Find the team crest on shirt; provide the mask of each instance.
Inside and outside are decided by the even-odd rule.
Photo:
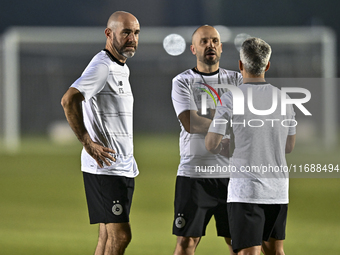
[[[113,214],[117,216],[121,215],[123,211],[123,208],[121,204],[120,205],[118,199],[117,201],[113,201],[114,205],[113,204],[112,210]]]
[[[178,216],[175,220],[175,226],[178,228],[183,228],[185,226],[186,222],[184,218],[182,217],[185,215],[181,214],[178,214]]]

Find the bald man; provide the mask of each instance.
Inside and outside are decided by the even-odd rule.
[[[133,129],[132,124],[133,98],[129,81],[129,69],[125,63],[127,59],[133,57],[137,49],[140,29],[139,23],[135,16],[126,12],[119,11],[112,14],[109,19],[105,30],[106,40],[106,45],[104,49],[95,55],[82,74],[71,86],[64,95],[61,102],[68,122],[83,147],[81,155],[81,169],[83,173],[84,183],[90,221],[91,225],[99,223],[99,236],[95,254],[123,254],[131,239],[131,231],[129,221],[129,216],[134,188],[134,179],[139,173],[133,154]]]
[[[175,196],[175,211],[173,227],[173,234],[177,236],[177,242],[174,255],[193,254],[201,238],[205,233],[206,227],[213,215],[216,221],[217,235],[225,238],[230,250],[230,254],[234,254],[230,246],[230,237],[227,210],[227,188],[229,180],[229,174],[225,169],[229,162],[226,156],[228,144],[224,144],[218,151],[216,155],[206,151],[204,140],[215,112],[216,102],[219,102],[219,97],[227,90],[217,86],[226,84],[238,86],[242,84],[242,77],[240,73],[223,69],[218,66],[222,51],[222,46],[219,33],[214,27],[206,25],[200,27],[192,34],[191,53],[196,56],[196,66],[178,75],[173,79],[172,88],[172,97],[173,105],[181,126],[180,141],[180,162],[177,174]],[[228,138],[222,141],[228,142]]]

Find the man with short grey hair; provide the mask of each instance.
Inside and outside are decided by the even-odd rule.
[[[271,56],[272,51],[270,46],[264,41],[259,38],[250,38],[243,43],[240,52],[240,59],[243,65],[245,70],[251,75],[258,77],[262,75],[266,70],[268,64],[270,64],[269,60]]]
[[[241,46],[239,67],[243,77],[243,84],[238,87],[244,94],[244,114],[233,114],[234,101],[241,99],[229,91],[222,95],[222,105],[217,107],[215,117],[211,124],[205,140],[206,148],[213,153],[218,152],[222,138],[225,135],[228,123],[232,129],[235,137],[235,147],[231,161],[232,168],[228,190],[228,206],[229,223],[232,241],[232,249],[239,255],[249,254],[254,255],[260,255],[262,247],[264,254],[284,254],[283,243],[285,232],[288,203],[288,171],[275,171],[287,167],[285,153],[289,153],[293,150],[295,143],[296,124],[294,111],[292,105],[287,106],[286,115],[281,115],[281,105],[280,90],[265,81],[265,73],[270,66],[271,47],[264,41],[258,38],[248,38]],[[276,110],[272,110],[274,103],[274,97],[278,100]],[[259,111],[268,113],[259,115]]]

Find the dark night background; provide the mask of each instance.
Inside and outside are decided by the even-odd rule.
[[[332,28],[338,35],[340,31],[340,24],[338,16],[339,2],[334,0],[323,1],[315,0],[286,0],[282,1],[264,0],[255,1],[249,0],[232,1],[224,0],[176,0],[168,1],[146,0],[142,1],[136,0],[117,1],[61,0],[57,1],[39,0],[25,1],[21,0],[2,0],[0,7],[0,34],[3,34],[10,26],[24,26],[101,27],[105,28],[108,17],[115,11],[124,10],[134,14],[138,19],[141,25],[141,37],[143,33],[143,27],[152,26],[167,26],[171,27],[180,26],[199,26],[205,24],[235,27],[251,27],[260,26],[264,27],[277,26],[326,26]],[[182,71],[195,65],[195,59],[188,49],[184,56],[189,61],[185,63],[166,55],[160,46],[140,48],[134,59],[127,61],[132,73],[130,78],[135,97],[135,125],[138,131],[178,131],[179,126],[172,108],[170,94],[172,77]],[[31,101],[25,102],[26,98],[21,97],[21,128],[27,133],[37,133],[45,132],[49,123],[58,120],[65,120],[59,101],[63,93],[80,74],[89,61],[90,57],[82,60],[74,57],[64,64],[59,58],[58,53],[52,53],[52,60],[36,60],[36,69],[28,62],[24,60],[22,65],[33,67],[29,69],[22,68],[23,77],[21,87],[24,95],[27,88],[30,92],[34,88],[38,91],[32,95],[43,94],[41,98],[47,101],[44,108],[34,106]],[[51,81],[45,84],[43,89],[38,88],[38,84],[32,74],[41,72],[50,66],[63,71],[68,79],[62,78],[57,74],[53,77],[50,72],[48,77]],[[158,62],[147,62],[148,58],[157,47],[164,54],[157,57]],[[52,93],[57,86],[61,87],[58,92],[50,97],[45,97],[43,90],[50,86]],[[157,111],[161,111],[164,119],[151,127],[147,124],[153,122]],[[153,100],[143,100],[146,86]],[[154,76],[155,70],[163,74],[158,77]],[[338,63],[340,50],[338,42],[337,47]],[[72,61],[76,62],[81,64],[76,68]],[[340,69],[338,65],[336,73],[339,77]],[[226,66],[222,67],[236,69],[236,63],[233,67]],[[146,80],[141,82],[137,77],[142,77]],[[97,52],[97,46],[91,55]],[[48,106],[49,101],[55,102]],[[307,56],[310,60],[314,56]],[[150,109],[146,113],[143,109]],[[46,124],[41,123],[42,118]],[[40,121],[40,126],[35,125]],[[103,33],[103,45],[105,40]]]
[[[123,10],[131,12],[139,19],[141,26],[198,26],[204,24],[232,26],[308,26],[321,25],[333,28],[338,35],[340,31],[339,13],[340,1],[332,0],[321,1],[317,0],[287,0],[283,1],[263,0],[256,1],[248,0],[235,1],[225,0],[176,0],[168,1],[146,0],[142,1],[136,0],[114,1],[104,0],[100,1],[78,0],[61,0],[57,1],[39,0],[26,1],[20,0],[11,1],[7,0],[2,0],[0,7],[0,33],[4,32],[9,26],[105,26],[108,16],[116,10]]]
[[[205,24],[219,24],[227,26],[301,26],[322,25],[332,27],[338,34],[340,30],[340,24],[338,14],[340,5],[338,1],[334,0],[321,1],[317,0],[287,0],[283,1],[263,0],[256,1],[248,0],[235,1],[221,0],[174,0],[170,1],[144,0],[109,1],[69,0],[50,1],[46,0],[18,1],[2,0],[0,8],[0,32],[11,26],[104,26],[109,15],[116,10],[123,10],[131,12],[138,18],[142,26],[193,26]]]

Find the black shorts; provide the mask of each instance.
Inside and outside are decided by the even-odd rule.
[[[83,172],[84,183],[90,221],[91,224],[104,223],[120,223],[129,222],[129,216],[134,188],[134,178],[129,178],[121,176],[99,175]]]
[[[200,237],[205,235],[206,227],[213,215],[215,216],[216,226],[218,236],[229,237],[230,239],[227,208],[227,191],[229,179],[225,178],[194,178],[179,176],[178,175],[176,180],[175,203],[175,212],[173,226],[173,234],[177,236],[196,237]]]
[[[235,253],[242,249],[254,246],[262,245],[262,241],[268,241],[270,237],[279,240],[285,240],[285,234],[288,204],[264,204],[238,203],[233,202],[228,204],[228,208],[230,229],[232,240],[232,247]]]

